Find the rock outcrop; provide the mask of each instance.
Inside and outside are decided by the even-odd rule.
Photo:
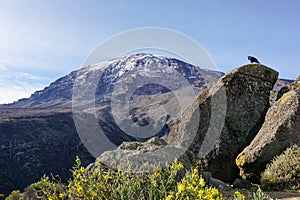
[[[238,176],[239,171],[235,163],[235,158],[253,139],[263,124],[265,115],[269,106],[269,96],[278,76],[277,72],[265,66],[257,64],[249,64],[236,69],[226,74],[221,78],[211,87],[200,94],[195,102],[190,106],[179,120],[170,124],[170,132],[168,138],[169,144],[179,145],[189,149],[196,158],[201,160],[200,165],[212,173],[213,177],[226,181],[232,182]],[[201,117],[197,117],[199,111]]]
[[[170,145],[167,144],[165,140],[154,137],[145,142],[123,142],[116,150],[107,151],[102,154],[96,159],[95,163],[91,164],[88,168],[91,169],[100,164],[107,167],[114,169],[121,169],[124,171],[129,171],[135,173],[143,173],[151,171],[157,167],[165,167],[167,163],[173,163],[174,159],[179,157],[185,153],[185,151],[183,148]],[[185,162],[184,159],[179,160],[187,167],[188,162]]]
[[[284,150],[292,145],[300,142],[300,81],[299,77],[292,85],[287,88],[292,90],[284,94],[283,94],[281,98],[271,106],[266,115],[265,121],[262,127],[257,135],[248,147],[247,147],[237,156],[236,163],[240,169],[241,176],[248,179],[259,180],[260,174],[265,168],[267,163],[268,163],[277,155],[281,154]]]

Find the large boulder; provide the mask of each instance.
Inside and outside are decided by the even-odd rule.
[[[281,154],[284,150],[292,145],[300,142],[300,81],[299,77],[292,85],[287,88],[292,90],[284,94],[283,94],[281,98],[271,106],[266,115],[265,121],[261,129],[250,145],[245,148],[238,156],[236,160],[236,163],[240,169],[240,173],[242,177],[254,180],[259,180],[260,174],[265,168],[267,163],[268,163],[277,155]]]
[[[238,68],[226,74],[213,85],[201,93],[188,109],[184,112],[182,117],[177,121],[170,123],[170,132],[168,138],[168,143],[187,148],[196,159],[202,168],[211,172],[213,176],[224,181],[232,182],[238,176],[239,172],[238,168],[235,163],[235,158],[253,139],[263,124],[265,115],[269,107],[269,95],[278,77],[278,73],[272,69],[260,64],[250,64]],[[191,162],[195,161],[192,157]]]

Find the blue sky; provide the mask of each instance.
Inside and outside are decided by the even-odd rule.
[[[247,63],[246,55],[254,55],[264,64],[278,70],[281,78],[295,79],[300,73],[300,1],[294,0],[287,1],[273,0],[266,0],[262,1],[256,0],[249,1],[245,0],[227,1],[216,0],[212,1],[204,0],[192,1],[172,0],[149,0],[145,1],[139,0],[109,0],[105,1],[79,0],[0,0],[0,103],[7,103],[25,97],[29,97],[31,93],[48,85],[58,78],[65,75],[78,68],[91,51],[99,44],[113,35],[135,28],[150,27],[161,27],[175,30],[187,35],[199,43],[208,53],[214,61],[219,70],[226,72]]]

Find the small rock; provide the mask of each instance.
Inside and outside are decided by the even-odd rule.
[[[233,185],[234,188],[246,189],[250,189],[252,186],[251,182],[250,181],[237,178],[237,179],[234,180]]]
[[[209,185],[216,187],[217,189],[224,190],[230,190],[231,188],[229,185],[218,179],[212,178],[210,178]]]

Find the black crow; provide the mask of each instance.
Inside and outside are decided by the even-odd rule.
[[[252,56],[248,56],[248,60],[252,63],[259,63],[260,64],[260,62],[259,62],[257,58],[256,60],[256,58]]]

